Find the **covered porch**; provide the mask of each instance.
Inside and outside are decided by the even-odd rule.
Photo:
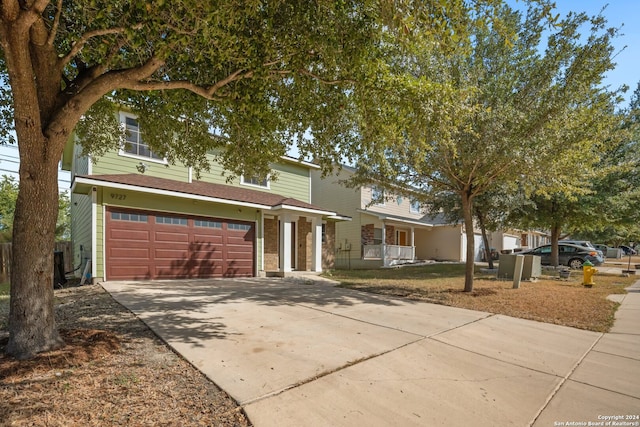
[[[333,267],[332,260],[327,258],[326,253],[334,253],[335,239],[335,221],[345,220],[349,218],[337,216],[334,212],[312,209],[303,209],[287,206],[264,213],[262,218],[263,240],[263,252],[262,269],[265,275],[283,277],[295,272],[321,273],[324,268]]]
[[[413,262],[417,260],[416,253],[416,229],[430,229],[432,226],[423,222],[381,214],[373,214],[377,221],[363,225],[361,230],[362,252],[362,259],[366,261],[378,261],[384,267]]]

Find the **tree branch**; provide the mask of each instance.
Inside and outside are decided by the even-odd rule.
[[[49,35],[47,42],[48,46],[53,46],[59,25],[62,11],[62,0],[58,0],[56,13],[52,27],[50,30]]]
[[[117,27],[115,28],[110,28],[90,31],[82,35],[82,37],[74,43],[70,51],[62,58],[60,62],[61,68],[65,67],[81,50],[84,46],[91,38],[114,34],[119,34],[125,32],[125,27]]]
[[[324,79],[316,74],[313,73],[303,69],[297,70],[300,74],[308,76],[324,84],[329,85],[334,85],[342,83],[356,83],[356,81],[350,79],[338,80],[328,80]]]

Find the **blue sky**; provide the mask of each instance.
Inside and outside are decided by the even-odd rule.
[[[605,7],[603,14],[607,19],[609,27],[622,27],[621,36],[614,40],[614,44],[617,54],[613,61],[617,63],[616,68],[608,73],[605,84],[615,88],[625,84],[629,86],[629,91],[624,95],[628,102],[640,79],[640,1],[636,0],[556,0],[557,12],[564,16],[570,11],[579,12],[585,12],[590,15],[596,15]]]

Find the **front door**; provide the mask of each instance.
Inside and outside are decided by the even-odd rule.
[[[397,245],[402,246],[409,246],[408,243],[407,236],[407,232],[402,230],[397,230],[396,233],[396,239]]]

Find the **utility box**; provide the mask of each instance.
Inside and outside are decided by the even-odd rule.
[[[524,256],[523,269],[521,279],[524,280],[528,280],[537,279],[541,274],[541,257],[534,255],[502,254],[500,254],[499,261],[498,271],[497,275],[498,279],[510,280],[514,280],[514,274],[516,258],[518,256]]]
[[[524,262],[522,276],[522,280],[531,280],[536,279],[540,277],[542,272],[541,265],[541,257],[536,255],[524,255]]]

